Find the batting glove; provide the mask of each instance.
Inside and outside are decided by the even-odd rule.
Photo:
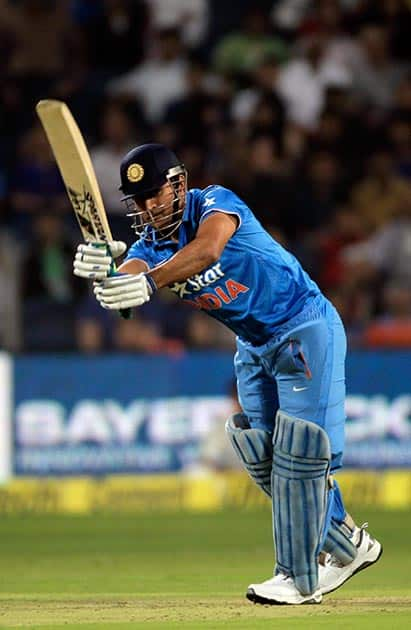
[[[104,309],[117,310],[140,306],[149,301],[152,294],[157,288],[154,281],[149,275],[142,273],[136,275],[117,273],[94,284],[94,293],[97,300]]]
[[[97,242],[78,245],[73,265],[73,274],[83,278],[101,280],[107,277],[113,270],[113,260],[124,253],[128,246],[123,241],[114,241],[109,243]]]

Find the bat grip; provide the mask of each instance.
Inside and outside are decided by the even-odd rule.
[[[132,312],[131,308],[125,308],[127,309],[122,309],[119,311],[120,315],[123,319],[127,319],[127,320],[132,318]]]
[[[119,314],[120,312],[120,316],[124,319],[131,319],[132,317],[132,310],[131,308],[128,308],[124,309],[120,309]],[[98,247],[102,247],[110,254],[109,248],[106,242],[102,243],[95,243],[94,245]],[[111,265],[110,272],[109,276],[110,275],[114,275],[116,271],[116,266],[114,262],[114,260]]]
[[[132,310],[131,308],[127,308],[125,309],[120,309],[119,313],[122,318],[127,320],[132,318]],[[116,267],[114,261],[113,262],[110,271],[110,275],[113,275],[116,271]]]

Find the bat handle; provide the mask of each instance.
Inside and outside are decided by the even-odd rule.
[[[132,318],[132,312],[131,308],[125,308],[127,309],[122,309],[119,311],[120,315],[123,319],[127,319],[127,320]]]
[[[120,312],[120,316],[124,319],[131,319],[132,317],[132,310],[131,308],[128,308],[124,309],[120,309],[119,314]],[[110,253],[108,245],[104,242],[105,243],[96,243],[95,246],[100,247],[104,247],[108,253]],[[110,275],[114,275],[116,271],[116,266],[114,262],[114,260],[111,265],[110,272],[109,276]]]
[[[127,320],[132,318],[132,309],[130,308],[126,308],[124,309],[120,309],[119,311],[120,315],[122,318]],[[116,267],[114,261],[113,262],[111,266],[110,275],[114,275],[116,271]]]

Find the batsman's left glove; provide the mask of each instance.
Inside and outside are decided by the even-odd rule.
[[[104,309],[117,310],[140,306],[150,300],[152,294],[157,288],[153,279],[148,274],[142,273],[136,275],[132,274],[127,274],[115,273],[115,274],[98,282],[94,282],[94,293],[97,300]]]

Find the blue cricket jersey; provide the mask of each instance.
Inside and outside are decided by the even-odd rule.
[[[320,293],[318,286],[313,282],[294,256],[287,251],[266,232],[247,205],[231,191],[221,186],[215,185],[203,189],[192,189],[187,192],[183,220],[178,232],[178,242],[168,239],[156,240],[154,229],[148,227],[155,242],[147,242],[143,239],[138,240],[129,249],[126,260],[137,258],[145,261],[151,268],[168,259],[195,238],[198,227],[209,214],[218,211],[238,216],[238,228],[227,243],[219,260],[199,273],[183,281],[173,283],[169,288],[181,298],[219,320],[235,332],[243,340],[258,346],[265,343],[276,334],[277,328],[302,311],[309,301]]]

